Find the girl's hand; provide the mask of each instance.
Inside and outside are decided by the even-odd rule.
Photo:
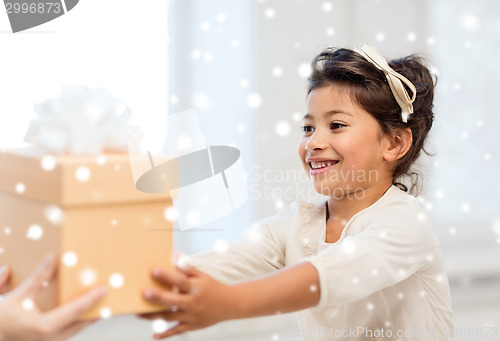
[[[56,270],[54,258],[49,256],[44,261],[29,277],[16,288],[0,298],[0,339],[12,341],[54,341],[65,340],[94,321],[76,322],[77,318],[101,300],[106,292],[103,288],[95,289],[73,301],[47,312],[41,312],[35,303],[38,295],[44,288],[44,283],[50,282],[54,277]],[[9,281],[10,271],[6,266],[0,270],[0,292],[5,292]]]
[[[179,321],[176,326],[162,333],[153,334],[155,339],[160,339],[209,326],[228,319],[235,318],[235,300],[232,286],[224,284],[191,266],[186,264],[172,271],[161,269],[153,269],[152,276],[158,283],[172,287],[172,291],[154,289],[150,288],[145,290],[143,295],[146,300],[152,303],[167,308],[165,312],[141,315],[141,317],[149,319],[161,318],[167,321]]]

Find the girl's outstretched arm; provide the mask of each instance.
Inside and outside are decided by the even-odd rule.
[[[308,308],[317,305],[320,298],[318,274],[313,266],[306,261],[297,265],[283,269],[265,277],[251,281],[231,285],[223,284],[204,273],[189,265],[179,267],[173,271],[158,269],[153,270],[153,278],[158,282],[165,285],[172,286],[173,290],[145,289],[144,298],[152,303],[165,307],[167,311],[142,316],[150,319],[162,318],[168,321],[178,321],[178,325],[165,332],[153,335],[157,340],[192,330],[203,328],[225,320],[245,318],[291,312]]]

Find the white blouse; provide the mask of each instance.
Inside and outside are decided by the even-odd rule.
[[[346,224],[338,241],[334,243],[326,243],[326,201],[315,204],[296,202],[272,217],[263,220],[252,226],[238,242],[232,244],[226,252],[221,254],[214,251],[189,257],[190,263],[222,282],[231,283],[255,278],[284,267],[307,261],[315,267],[319,275],[320,287],[310,290],[320,290],[320,300],[317,306],[297,312],[302,334],[305,340],[451,340],[452,314],[449,286],[443,264],[441,250],[429,218],[416,199],[392,185],[378,201],[354,215]]]

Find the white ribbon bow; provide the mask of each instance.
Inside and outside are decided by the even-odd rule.
[[[393,70],[389,65],[385,58],[380,55],[373,47],[366,43],[362,48],[355,48],[355,51],[362,55],[366,59],[373,64],[379,69],[383,71],[387,79],[392,92],[397,102],[401,108],[402,122],[407,123],[409,115],[413,113],[413,107],[412,103],[415,101],[416,95],[416,88],[407,78]],[[410,97],[402,82],[403,82],[412,90],[412,97]]]

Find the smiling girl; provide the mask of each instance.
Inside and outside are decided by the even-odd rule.
[[[175,327],[154,337],[161,338],[208,326],[226,320],[297,311],[303,336],[307,340],[450,340],[451,312],[450,294],[439,244],[428,216],[415,199],[399,181],[411,172],[410,167],[420,155],[433,121],[432,108],[434,81],[420,58],[413,56],[387,62],[371,46],[365,45],[361,50],[326,49],[313,60],[302,137],[298,147],[299,157],[317,192],[328,196],[328,200],[315,203],[296,202],[275,215],[254,225],[244,237],[223,254],[212,252],[190,257],[189,264],[183,264],[174,271],[155,269],[152,275],[158,282],[173,286],[173,291],[146,289],[144,298],[166,308],[165,312],[151,316],[179,322]]]

